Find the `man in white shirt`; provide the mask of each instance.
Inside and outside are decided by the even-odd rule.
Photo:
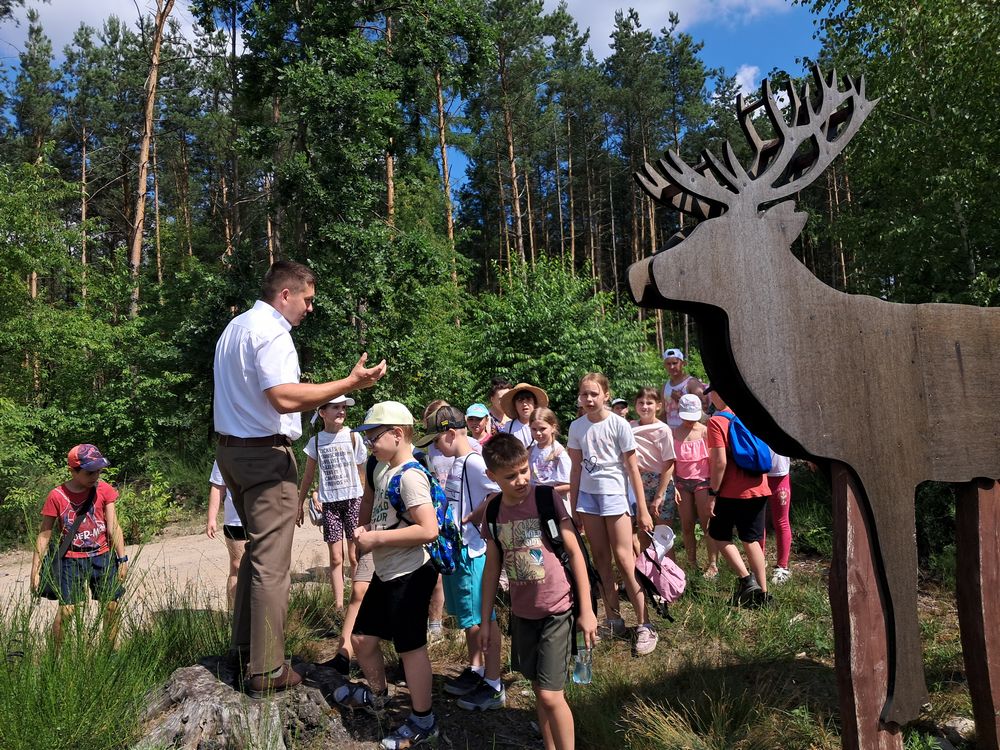
[[[316,278],[306,266],[286,260],[272,264],[264,279],[261,300],[229,323],[216,344],[214,363],[214,422],[219,437],[216,458],[248,537],[237,580],[234,605],[232,645],[242,668],[249,657],[248,678],[243,685],[252,696],[292,687],[302,680],[284,661],[284,632],[290,584],[291,547],[295,523],[301,520],[302,508],[298,501],[296,461],[290,444],[302,434],[300,412],[310,410],[350,391],[373,386],[386,372],[385,360],[371,368],[364,367],[368,356],[364,353],[345,379],[319,384],[300,383],[298,357],[289,332],[312,310]]]

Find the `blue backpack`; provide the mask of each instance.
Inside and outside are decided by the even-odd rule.
[[[417,461],[407,462],[390,480],[387,490],[387,498],[399,518],[403,519],[406,510],[400,494],[400,484],[403,473],[411,469],[418,469],[424,473],[429,482],[432,501],[439,529],[437,538],[424,546],[435,568],[439,573],[450,574],[454,572],[463,542],[461,530],[456,523],[444,491],[437,479],[423,464]]]
[[[772,467],[770,450],[767,444],[752,434],[737,416],[730,412],[722,411],[716,414],[730,421],[728,433],[729,448],[738,467],[749,473],[756,474],[764,474],[770,471]]]

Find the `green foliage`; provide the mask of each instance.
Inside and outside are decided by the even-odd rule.
[[[791,521],[793,528],[793,543],[797,553],[815,555],[828,559],[832,556],[832,542],[833,518],[831,489],[828,479],[820,472],[811,470],[804,463],[796,462],[792,465],[791,478],[792,492]]]
[[[639,386],[657,384],[663,378],[659,354],[648,345],[646,326],[625,315],[606,293],[595,294],[588,278],[577,276],[557,259],[542,259],[533,266],[515,264],[510,275],[500,274],[500,288],[497,293],[482,295],[471,320],[479,343],[470,353],[470,363],[481,394],[493,375],[505,375],[513,382],[522,380],[539,384],[548,392],[552,406],[566,421],[575,418],[579,377],[589,371],[599,371],[608,376],[614,393],[631,397]]]
[[[119,497],[116,503],[117,518],[124,534],[126,544],[139,544],[147,542],[162,529],[167,520],[173,497],[169,485],[159,471],[154,469],[150,471],[141,483],[124,484],[119,491]]]

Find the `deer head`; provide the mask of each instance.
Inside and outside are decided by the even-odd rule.
[[[675,235],[665,251],[629,270],[635,299],[648,298],[654,262],[657,266],[656,281],[670,279],[670,289],[659,288],[659,296],[675,302],[712,303],[691,284],[705,284],[704,274],[692,274],[689,269],[706,261],[709,251],[726,253],[727,276],[740,273],[749,264],[756,266],[777,262],[776,257],[764,258],[765,250],[786,251],[805,225],[806,215],[795,211],[793,201],[783,201],[813,182],[845,147],[878,102],[866,99],[864,77],[856,81],[846,76],[838,87],[835,70],[825,78],[817,65],[812,69],[817,92],[814,97],[807,82],[800,96],[790,81],[786,87],[789,104],[787,119],[765,78],[759,99],[748,103],[741,94],[737,101],[738,119],[753,152],[752,163],[745,169],[727,141],[721,160],[705,149],[701,161],[692,168],[675,152],[668,152],[655,166],[648,163],[634,176],[644,191],[656,200],[700,221],[691,233]],[[763,109],[775,137],[765,140],[758,132],[753,116]],[[721,280],[717,275],[710,279],[717,285]]]

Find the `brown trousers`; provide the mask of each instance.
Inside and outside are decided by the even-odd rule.
[[[249,648],[250,659],[249,674],[264,674],[283,665],[285,652],[284,633],[289,599],[291,554],[297,512],[298,478],[296,461],[291,447],[226,447],[218,445],[216,459],[248,538],[238,574],[233,607],[232,646],[243,653]]]

